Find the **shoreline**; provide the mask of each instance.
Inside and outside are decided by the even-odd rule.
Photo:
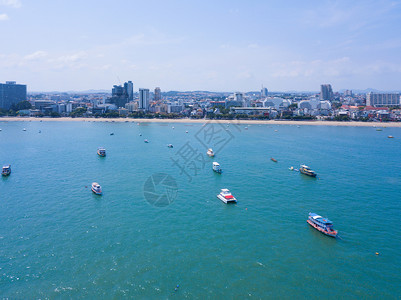
[[[10,122],[16,121],[25,122],[29,122],[33,121],[38,122],[42,121],[43,122],[117,122],[121,123],[126,122],[133,123],[131,122],[140,123],[202,123],[200,124],[209,123],[219,123],[228,124],[233,123],[241,125],[263,124],[270,125],[299,125],[306,126],[304,125],[317,126],[341,126],[364,127],[397,127],[401,128],[401,122],[362,122],[344,121],[346,122],[338,121],[318,121],[314,120],[308,121],[282,120],[220,120],[198,119],[191,119],[187,118],[183,119],[142,119],[120,118],[72,118],[68,117],[54,118],[19,117],[18,117],[0,117],[0,122]]]

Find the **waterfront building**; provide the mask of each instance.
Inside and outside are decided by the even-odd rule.
[[[332,88],[330,84],[322,84],[321,87],[320,99],[323,100],[329,100],[329,101],[333,100],[334,95],[333,94]]]
[[[129,112],[133,112],[138,110],[138,102],[136,101],[130,101],[129,103],[125,104],[125,107]]]
[[[128,102],[133,100],[133,83],[130,81],[124,83],[124,86],[118,85],[114,85],[112,89],[112,96],[108,101],[108,102],[113,104],[119,108],[120,107],[125,107],[125,106]]]
[[[133,99],[133,85],[132,81],[129,81],[124,83],[124,92],[126,95],[128,99],[128,101],[132,101]]]
[[[149,107],[149,89],[144,89],[140,88],[139,91],[139,109],[145,111],[145,112],[148,111]]]
[[[167,109],[167,113],[180,113],[182,112],[184,107],[182,105],[176,104],[168,104]]]
[[[154,100],[157,101],[161,100],[161,91],[160,87],[156,87],[154,91]]]
[[[373,93],[371,92],[366,95],[366,106],[372,106],[376,107],[381,106],[399,106],[400,104],[400,94],[398,93]]]
[[[263,107],[272,107],[278,110],[286,108],[292,104],[291,100],[277,97],[272,97],[274,98],[269,98],[263,101]]]
[[[8,81],[4,84],[0,82],[0,108],[2,109],[9,110],[13,104],[17,104],[19,102],[24,101],[27,99],[26,95],[27,93],[27,89],[26,85],[18,84],[17,85],[15,81]]]

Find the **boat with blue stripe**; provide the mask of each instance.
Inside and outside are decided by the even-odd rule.
[[[334,230],[333,225],[333,223],[327,218],[325,218],[315,213],[309,213],[309,216],[307,222],[313,227],[324,234],[332,237],[336,237],[338,233],[338,231]]]

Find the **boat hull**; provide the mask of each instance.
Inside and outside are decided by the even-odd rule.
[[[102,191],[97,191],[93,188],[91,188],[92,192],[97,195],[102,195]]]
[[[105,157],[106,155],[107,154],[103,154],[98,152],[97,154],[101,157]]]
[[[238,201],[234,198],[230,199],[227,199],[219,194],[218,196],[217,194],[217,198],[218,198],[222,201],[227,204],[231,203],[235,203]]]
[[[309,220],[307,220],[307,223],[317,230],[326,235],[332,237],[336,237],[338,233],[339,232],[335,231],[329,232],[321,228]]]
[[[301,173],[308,176],[312,177],[316,177],[316,173],[310,173],[300,170],[300,174]]]

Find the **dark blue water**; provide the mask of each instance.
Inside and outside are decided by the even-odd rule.
[[[0,296],[12,298],[222,298],[305,298],[309,297],[340,298],[398,298],[401,291],[401,226],[401,128],[386,128],[380,132],[372,128],[349,127],[264,125],[238,126],[214,125],[215,136],[210,138],[210,125],[192,124],[72,122],[0,122],[0,164],[12,164],[12,175],[0,180]],[[155,206],[152,199],[145,200],[144,185],[149,176],[160,173],[167,174],[176,182],[178,189],[156,186],[155,195],[168,194],[164,207]],[[340,237],[336,239],[325,236],[309,226],[306,221],[309,211],[321,214],[333,221]],[[226,205],[216,198],[221,188],[229,188],[238,200],[238,205]],[[291,165],[297,169],[302,162],[318,172],[318,178],[314,179],[288,169]],[[104,194],[99,197],[90,192],[90,185],[94,180],[102,185]],[[222,176],[212,172],[212,161],[218,161],[224,170]],[[100,145],[107,149],[107,157],[99,158],[95,152]],[[207,145],[218,150],[215,159],[206,156]],[[171,149],[165,146],[170,143],[175,146]]]

